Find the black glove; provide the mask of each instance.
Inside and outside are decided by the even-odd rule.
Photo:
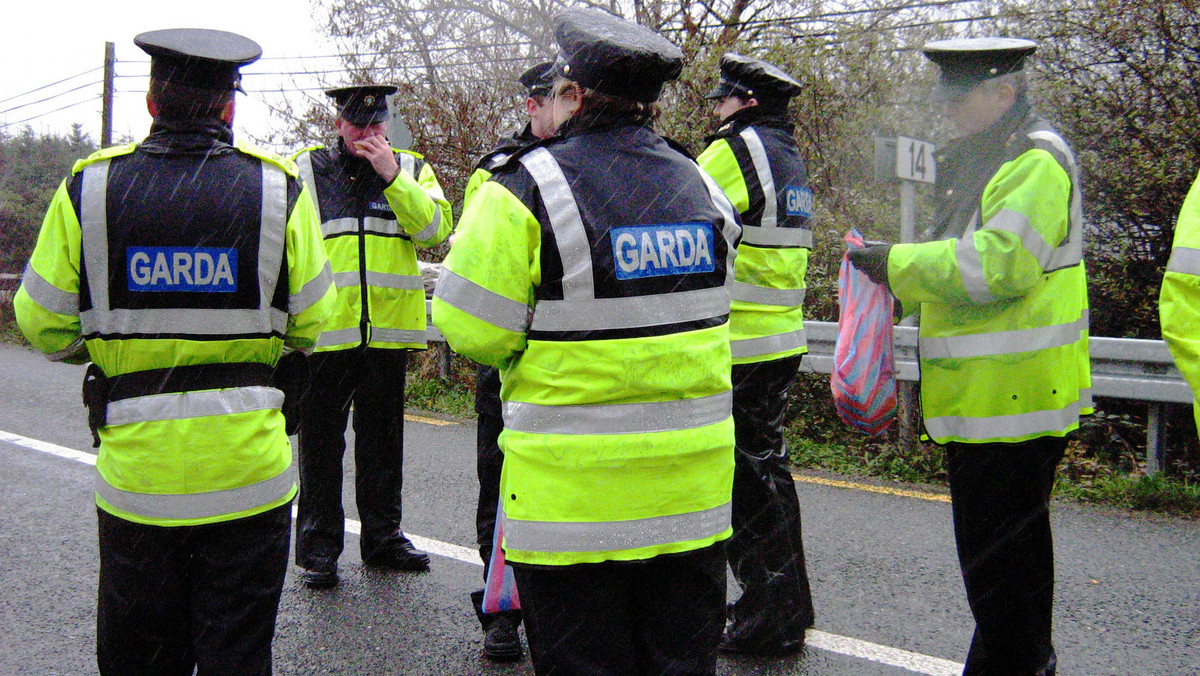
[[[851,264],[867,275],[875,283],[888,287],[888,280],[887,263],[891,245],[884,244],[849,250],[848,255]]]

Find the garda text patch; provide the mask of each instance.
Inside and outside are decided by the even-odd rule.
[[[787,215],[811,218],[813,211],[813,204],[814,200],[812,190],[808,188],[788,186],[785,190],[785,203]]]
[[[190,247],[128,247],[126,251],[128,290],[143,292],[190,292],[231,293],[237,291],[238,252],[236,248]]]
[[[649,277],[710,272],[714,270],[713,252],[714,238],[712,223],[691,223],[632,226],[611,228],[611,234],[616,278],[623,280]]]

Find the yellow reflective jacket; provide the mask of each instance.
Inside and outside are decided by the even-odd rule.
[[[1181,209],[1174,233],[1172,251],[1164,276],[1159,299],[1159,308],[1162,336],[1169,348],[1176,364],[1194,393],[1200,393],[1200,177],[1194,183]],[[1200,421],[1200,399],[1194,404],[1194,414]]]

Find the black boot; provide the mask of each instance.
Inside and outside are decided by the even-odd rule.
[[[482,606],[484,593],[482,589],[469,594],[484,633],[483,649],[486,657],[494,661],[514,661],[523,658],[523,652],[517,628],[521,622],[521,613],[518,609],[493,613],[484,613]]]

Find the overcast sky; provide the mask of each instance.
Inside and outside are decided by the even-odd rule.
[[[149,57],[132,43],[139,32],[166,28],[195,27],[227,30],[245,35],[263,45],[263,59],[243,69],[243,86],[249,94],[238,96],[235,133],[247,139],[268,137],[273,121],[266,100],[279,100],[279,89],[316,88],[323,84],[341,84],[336,73],[305,76],[275,75],[279,73],[308,72],[336,69],[336,60],[301,58],[332,55],[337,49],[327,42],[313,18],[309,0],[204,0],[195,3],[172,0],[24,0],[7,4],[5,12],[6,35],[0,42],[0,124],[9,135],[29,126],[39,133],[67,133],[72,123],[81,123],[95,142],[99,143],[104,51],[104,42],[115,42],[116,68],[113,133],[115,141],[127,136],[140,140],[148,132],[151,120],[145,109],[144,96],[148,83]],[[317,90],[308,94],[324,98]]]

